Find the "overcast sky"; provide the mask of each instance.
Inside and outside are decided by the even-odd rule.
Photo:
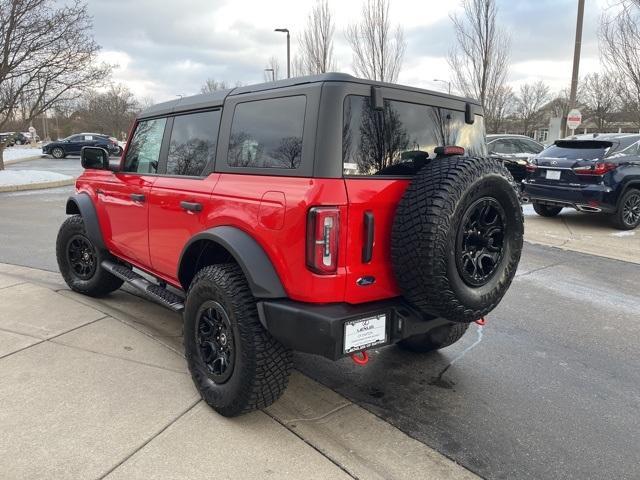
[[[284,34],[273,32],[274,27],[290,28],[292,35],[292,55],[296,53],[299,38],[314,0],[133,0],[89,0],[89,9],[94,18],[96,39],[103,49],[101,57],[110,63],[118,65],[114,73],[114,80],[127,84],[138,96],[151,97],[155,102],[196,93],[208,77],[229,82],[257,83],[263,81],[263,71],[269,58],[276,55],[286,74],[286,47]],[[512,62],[508,81],[516,87],[522,83],[542,79],[557,91],[569,85],[574,42],[577,0],[498,0],[500,24],[510,33],[512,40]],[[454,39],[449,15],[461,7],[458,0],[391,0],[392,23],[403,25],[407,47],[399,83],[434,89],[446,88],[443,84],[433,83],[434,78],[449,79],[446,55]],[[336,26],[334,42],[338,71],[351,73],[351,53],[344,36],[345,26],[358,21],[361,0],[329,0]],[[589,0],[585,14],[581,74],[600,70],[597,36],[599,17],[608,0]]]

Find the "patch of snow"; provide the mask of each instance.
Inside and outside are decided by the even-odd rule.
[[[523,215],[526,216],[533,216],[537,215],[533,209],[533,208],[532,204],[526,204],[522,206],[523,210]]]
[[[74,177],[53,172],[33,170],[2,170],[0,173],[0,186],[8,186],[25,185],[37,183],[52,182],[66,180]]]
[[[9,147],[4,150],[3,154],[3,158],[5,162],[10,161],[17,160],[29,157],[38,156],[42,155],[42,148],[25,147],[27,148],[15,147]]]
[[[622,231],[618,232],[612,233],[609,235],[616,237],[622,237],[633,236],[637,233],[634,231]]]

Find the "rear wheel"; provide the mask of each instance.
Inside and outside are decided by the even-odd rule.
[[[112,258],[109,253],[98,250],[86,234],[83,218],[79,215],[75,215],[68,218],[61,226],[56,240],[56,254],[58,266],[63,277],[68,286],[73,290],[86,295],[95,296],[101,296],[116,290],[122,286],[123,281],[105,270],[100,264],[103,260]]]
[[[255,300],[240,267],[235,264],[223,264],[206,267],[199,271],[189,288],[184,314],[184,342],[187,361],[194,382],[204,400],[215,410],[225,416],[234,416],[267,407],[278,399],[286,388],[292,364],[292,353],[269,334],[260,323]]]
[[[449,346],[461,339],[469,327],[469,323],[457,323],[452,325],[445,325],[434,329],[424,334],[416,335],[400,341],[397,345],[403,349],[415,352],[424,353],[438,350]]]
[[[546,217],[554,217],[558,215],[562,211],[563,207],[550,206],[534,202],[533,201],[533,208],[536,213],[541,216]]]
[[[614,227],[623,230],[629,230],[637,228],[640,224],[640,190],[632,189],[626,191],[620,200],[620,205],[617,212],[613,216]]]

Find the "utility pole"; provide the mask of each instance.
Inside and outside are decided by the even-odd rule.
[[[290,78],[290,33],[288,29],[284,28],[279,28],[274,31],[279,32],[286,33],[287,35],[286,39],[287,43],[287,78]]]
[[[578,0],[578,6],[576,30],[573,64],[573,68],[571,84],[569,104],[569,112],[575,107],[577,92],[579,72],[579,67],[581,52],[582,35],[585,0]],[[563,119],[564,130],[563,132],[566,137],[566,115]]]

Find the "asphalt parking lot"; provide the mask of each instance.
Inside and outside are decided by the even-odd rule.
[[[637,459],[640,455],[640,358],[637,354],[640,332],[640,231],[622,233],[610,228],[606,219],[567,212],[553,220],[526,215],[527,241],[516,280],[499,308],[489,316],[487,325],[481,330],[474,324],[461,342],[439,353],[417,357],[392,347],[373,352],[369,366],[359,368],[347,360],[334,363],[306,355],[296,355],[297,369],[486,479],[517,478],[547,479],[566,478],[630,479],[640,477]],[[0,194],[0,262],[56,271],[54,244],[58,226],[64,219],[64,203],[72,187],[58,189]],[[56,160],[46,159],[15,165],[9,168],[46,168],[74,175],[80,172],[79,159]]]

